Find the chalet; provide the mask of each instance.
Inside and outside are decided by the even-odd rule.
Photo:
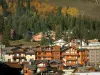
[[[36,48],[36,60],[60,60],[60,48],[61,47],[57,46],[49,47],[51,46],[41,47],[40,46]]]
[[[36,72],[36,65],[33,65],[25,64],[23,70],[24,75],[34,75]]]
[[[100,68],[94,67],[96,68],[89,66],[87,67],[79,67],[74,70],[72,74],[73,75],[82,75],[80,74],[84,75],[88,75],[86,74],[91,75],[99,75],[100,73]]]
[[[79,48],[78,51],[79,56],[78,59],[78,63],[85,66],[86,64],[87,66],[88,60],[89,54],[88,56],[89,51],[85,48]]]
[[[25,51],[25,49],[18,47],[16,48],[15,48],[11,50],[7,50],[5,57],[5,62],[14,62],[22,64],[23,63],[28,63],[31,59],[35,60],[35,55],[34,51],[30,50]]]
[[[56,41],[55,40],[54,45],[57,45],[61,47],[66,44],[66,40],[65,42],[63,39],[61,39]]]
[[[74,65],[78,64],[78,53],[77,48],[73,47],[68,47],[70,48],[67,48],[63,50],[62,49],[61,55],[61,59],[63,63],[64,66],[76,66]]]
[[[55,32],[53,31],[49,31],[51,32],[45,32],[45,34],[44,34],[41,32],[37,34],[33,35],[31,41],[41,41],[43,36],[44,36],[48,39],[49,36],[51,36],[53,41],[54,39],[55,41]]]
[[[70,67],[75,66],[77,67],[79,63],[80,67],[81,65],[85,65],[87,61],[87,56],[88,58],[87,51],[85,49],[81,50],[80,50],[77,48],[73,46],[72,47],[68,47],[62,50],[61,51],[61,59],[63,63],[64,66],[72,66]]]
[[[34,60],[35,60],[35,52],[32,50],[28,50],[30,51],[25,52],[25,56],[27,61],[29,62],[31,59]]]
[[[48,62],[48,60],[36,60],[37,69],[37,73],[39,73],[47,70]]]
[[[40,33],[33,35],[31,41],[41,41],[42,37],[43,37],[43,33],[41,31]]]

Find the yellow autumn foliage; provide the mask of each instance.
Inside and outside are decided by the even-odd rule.
[[[72,16],[78,16],[79,14],[79,10],[78,9],[73,7],[69,7],[67,10],[67,14],[68,14]]]
[[[7,11],[13,13],[16,11],[16,3],[12,3],[10,2],[8,3],[8,7]]]
[[[63,7],[61,11],[64,16],[67,14],[67,8],[65,7]]]
[[[2,15],[2,7],[0,5],[0,15]]]
[[[51,5],[44,2],[45,3],[41,3],[37,2],[36,4],[36,2],[34,4],[36,9],[38,12],[38,14],[42,15],[40,14],[44,15],[48,13],[53,11],[56,12],[57,8],[56,7],[52,5],[51,7]]]

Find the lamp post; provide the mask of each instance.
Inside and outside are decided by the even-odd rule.
[[[5,45],[0,44],[0,61],[4,62],[5,60],[5,55],[4,57],[5,53],[5,49],[4,51]]]

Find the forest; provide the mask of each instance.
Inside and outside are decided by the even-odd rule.
[[[2,15],[0,17],[0,33],[3,33],[3,38],[2,42],[7,45],[9,41],[9,40],[13,40],[10,38],[10,29],[14,29],[16,33],[16,35],[14,39],[15,40],[21,39],[25,39],[29,41],[32,38],[29,36],[29,32],[32,32],[32,35],[36,34],[40,32],[43,32],[45,35],[45,32],[54,31],[56,34],[56,39],[59,39],[63,37],[66,41],[68,37],[68,35],[70,35],[70,39],[75,39],[73,38],[82,39],[80,40],[85,39],[85,40],[92,39],[100,39],[100,21],[91,17],[86,16],[85,14],[83,15],[80,14],[78,9],[73,7],[69,7],[55,6],[51,6],[48,4],[37,2],[39,1],[32,2],[32,0],[8,0],[8,2],[5,0],[0,0],[0,4],[2,8]],[[8,10],[9,6],[10,8],[12,3],[12,10],[10,9]]]

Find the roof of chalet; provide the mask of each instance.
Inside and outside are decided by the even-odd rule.
[[[98,67],[93,67],[89,66],[91,67],[79,67],[74,70],[73,73],[77,72],[77,69],[81,70],[81,72],[89,72],[90,69],[95,69],[96,71],[100,71],[100,68]]]
[[[5,50],[8,51],[14,49],[16,47],[6,47]]]
[[[80,67],[76,68],[73,72],[74,73],[76,73],[78,69],[82,72],[88,72],[87,69],[89,68],[85,67]]]
[[[35,60],[36,64],[43,63],[43,62],[48,63],[50,61],[46,60]]]
[[[65,43],[67,42],[62,39],[61,39],[54,42],[55,43]]]
[[[55,62],[60,64],[62,62],[59,60],[50,60],[49,63]]]
[[[74,46],[66,46],[68,47],[64,46],[62,48],[61,46],[61,51],[65,51],[71,48],[78,49]]]
[[[36,53],[32,50],[25,52],[25,54],[34,54]]]
[[[9,67],[16,68],[22,68],[22,65],[21,64],[13,63],[6,63]]]
[[[36,65],[32,65],[26,64],[24,66],[31,70],[36,70]]]

